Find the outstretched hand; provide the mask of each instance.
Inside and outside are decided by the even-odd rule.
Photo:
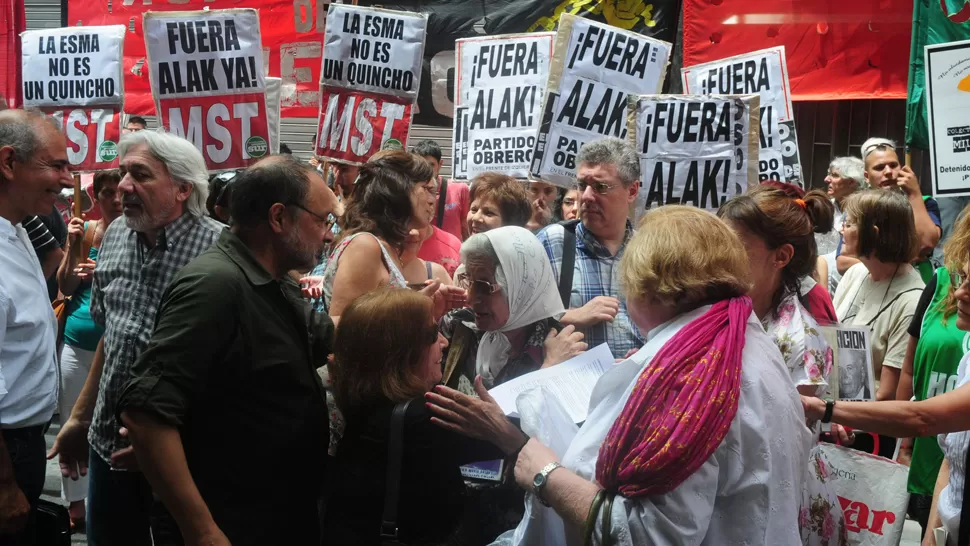
[[[437,321],[450,310],[463,307],[467,301],[467,294],[464,290],[456,286],[442,284],[439,279],[425,281],[425,286],[419,292],[433,299],[433,308],[434,320]]]
[[[428,408],[434,416],[431,422],[445,429],[476,439],[490,442],[507,454],[515,453],[526,440],[526,436],[507,419],[502,409],[484,387],[481,377],[477,376],[474,387],[478,398],[466,395],[448,387],[439,385],[425,395]]]

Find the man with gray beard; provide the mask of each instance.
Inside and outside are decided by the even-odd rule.
[[[202,154],[188,141],[166,132],[139,131],[124,135],[119,144],[122,202],[125,221],[113,222],[104,234],[92,286],[90,308],[93,319],[105,329],[84,387],[47,457],[58,456],[62,474],[76,479],[90,470],[87,518],[88,541],[91,546],[147,546],[153,544],[179,544],[177,535],[169,537],[164,526],[169,520],[163,510],[155,510],[151,488],[138,466],[131,445],[117,423],[117,401],[130,377],[131,366],[148,344],[162,296],[181,268],[213,245],[225,227],[206,216],[205,204],[208,190],[208,173]]]
[[[326,397],[316,369],[327,362],[334,325],[326,313],[313,313],[288,271],[313,269],[332,235],[330,221],[338,200],[316,171],[289,156],[274,156],[261,161],[235,179],[231,201],[233,223],[214,246],[183,268],[162,298],[157,324],[148,347],[137,360],[116,408],[128,429],[141,469],[178,523],[186,544],[212,546],[319,545],[317,509],[329,439]],[[315,469],[316,483],[307,480],[305,466]]]

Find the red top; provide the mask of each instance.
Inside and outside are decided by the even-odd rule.
[[[819,325],[824,326],[836,324],[838,320],[831,297],[821,284],[817,284],[805,295],[805,299],[809,313],[815,318]]]
[[[434,231],[433,235],[423,243],[418,253],[418,257],[426,261],[437,263],[443,266],[452,277],[460,262],[460,255],[461,241],[453,235],[432,225]]]
[[[456,237],[460,241],[464,240],[461,227],[465,225],[470,206],[469,195],[469,185],[460,181],[448,180],[447,192],[441,229]]]

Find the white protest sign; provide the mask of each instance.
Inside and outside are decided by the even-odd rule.
[[[266,94],[267,114],[270,136],[270,145],[271,153],[276,154],[280,154],[280,130],[281,118],[280,114],[281,104],[281,95],[282,79],[274,77],[266,77],[266,84],[267,90]]]
[[[530,170],[533,177],[564,187],[572,187],[576,168],[576,157],[583,143],[607,136],[627,139],[627,99],[629,95],[652,94],[660,93],[672,48],[671,44],[607,25],[563,13],[555,40],[555,50],[543,103],[543,115],[537,138]]]
[[[323,68],[321,81],[323,85],[386,95],[416,99],[420,84],[427,19],[427,15],[372,8],[367,8],[333,3],[328,10],[323,58]]]
[[[362,165],[375,153],[386,148],[402,148],[406,146],[421,77],[427,21],[427,15],[346,5],[332,4],[328,12],[320,90],[321,97],[315,154],[325,159],[350,164]]]
[[[720,94],[740,95],[756,93],[760,95],[761,122],[759,164],[759,180],[763,182],[769,180],[784,181],[802,186],[801,171],[784,45],[681,69],[685,94],[715,95]]]
[[[645,95],[630,97],[630,140],[640,157],[641,183],[639,202],[647,209],[672,204],[690,205],[713,211],[729,199],[746,191],[749,186],[757,184],[759,99],[757,95],[734,96]]]
[[[24,106],[38,108],[53,107],[58,108],[103,105],[121,106],[123,99],[122,53],[125,27],[121,25],[110,26],[70,27],[22,32],[22,65]]]
[[[825,395],[826,399],[834,399],[852,401],[875,401],[875,383],[871,347],[871,333],[867,327],[824,326],[819,328],[820,332],[833,349],[833,372],[829,379],[829,388]]]
[[[456,41],[457,74],[454,126],[453,177],[458,180],[467,180],[485,172],[499,172],[515,178],[527,178],[540,118],[540,107],[548,76],[555,33],[533,33],[462,39]]]
[[[933,185],[933,196],[938,197],[965,196],[970,194],[970,40],[925,46],[925,92],[927,96],[927,115]]]
[[[266,89],[258,15],[255,9],[231,9],[184,12],[147,12],[144,16],[144,32],[153,93],[162,126],[194,143],[202,152],[210,170],[238,169],[249,165],[270,152],[270,138],[266,100]]]

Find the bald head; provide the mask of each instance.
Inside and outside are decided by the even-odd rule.
[[[278,155],[264,158],[246,170],[232,182],[233,189],[230,205],[233,224],[242,228],[255,227],[267,221],[269,210],[276,203],[291,205],[304,205],[310,190],[311,181],[314,177],[323,181],[313,169],[288,155]]]

